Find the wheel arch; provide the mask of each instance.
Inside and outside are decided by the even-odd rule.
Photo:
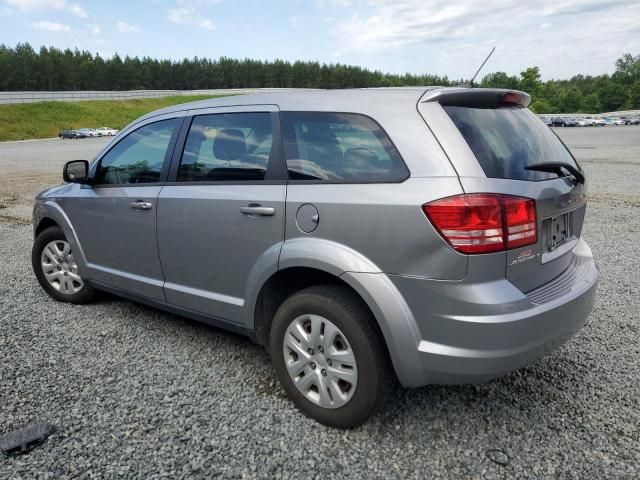
[[[274,273],[263,283],[252,306],[252,319],[248,329],[253,332],[254,340],[261,345],[268,346],[271,323],[278,308],[290,295],[314,285],[327,284],[334,284],[342,286],[354,294],[371,315],[373,328],[375,328],[396,374],[402,384],[411,386],[414,370],[420,368],[417,346],[420,336],[414,319],[406,303],[393,284],[385,274],[343,272],[339,275],[321,268],[306,266],[291,266]]]
[[[52,226],[56,226],[61,229],[74,252],[74,258],[78,265],[79,272],[84,278],[88,278],[87,265],[87,261],[83,250],[76,233],[68,217],[62,208],[54,201],[48,200],[37,206],[34,218],[34,239],[39,233]]]
[[[249,325],[255,333],[256,339],[260,345],[268,345],[270,326],[278,307],[289,297],[297,292],[312,286],[325,284],[340,285],[357,294],[354,289],[338,276],[325,270],[306,266],[297,266],[278,270],[266,279],[260,289],[253,306],[252,325]]]
[[[34,238],[36,237],[46,229],[52,227],[60,227],[57,222],[50,217],[42,217],[37,224],[34,229]]]

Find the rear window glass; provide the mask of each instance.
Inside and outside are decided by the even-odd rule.
[[[178,175],[178,182],[212,181],[249,181],[264,180],[272,147],[272,126],[270,113],[229,113],[204,115],[194,117],[187,137]]]
[[[559,177],[554,173],[527,170],[524,168],[538,163],[553,162],[562,162],[577,166],[575,161],[567,149],[551,130],[530,111],[524,108],[476,108],[452,106],[443,106],[477,158],[487,177],[534,181],[545,180]]]
[[[341,183],[376,182],[385,182],[402,181],[408,176],[408,172],[400,156],[386,134],[377,123],[368,117],[358,114],[323,112],[283,112],[282,119],[285,153],[290,180],[316,180]]]

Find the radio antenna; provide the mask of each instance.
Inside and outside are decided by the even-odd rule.
[[[494,52],[496,47],[494,46],[489,54],[480,66],[474,75],[471,79],[467,84],[467,86],[472,88],[473,87],[473,83],[475,79],[481,70],[487,62]]]

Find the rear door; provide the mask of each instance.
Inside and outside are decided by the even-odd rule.
[[[472,90],[466,98],[448,102],[445,97],[439,102],[419,103],[419,110],[440,141],[459,174],[461,183],[466,193],[490,192],[531,198],[536,201],[537,240],[535,244],[494,255],[504,255],[506,277],[525,293],[549,281],[564,271],[573,259],[570,253],[580,237],[586,209],[586,186],[564,169],[557,172],[546,172],[527,169],[541,163],[558,162],[580,169],[572,155],[553,131],[522,105],[506,104],[488,104],[484,101],[474,104]]]
[[[284,238],[284,217],[286,182],[282,154],[277,107],[268,105],[205,109],[188,112],[193,116],[181,134],[180,149],[172,161],[170,180],[159,194],[157,232],[160,257],[165,280],[164,291],[169,304],[235,322],[242,322],[247,282],[259,261],[276,271],[279,252]]]

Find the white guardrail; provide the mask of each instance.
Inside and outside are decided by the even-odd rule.
[[[257,93],[269,93],[287,91],[301,91],[310,89],[284,88],[250,88],[246,89],[217,89],[195,90],[143,90],[121,91],[36,91],[14,92],[0,92],[0,104],[33,103],[47,101],[63,101],[72,102],[92,100],[120,100],[150,98],[174,96],[213,95]]]

